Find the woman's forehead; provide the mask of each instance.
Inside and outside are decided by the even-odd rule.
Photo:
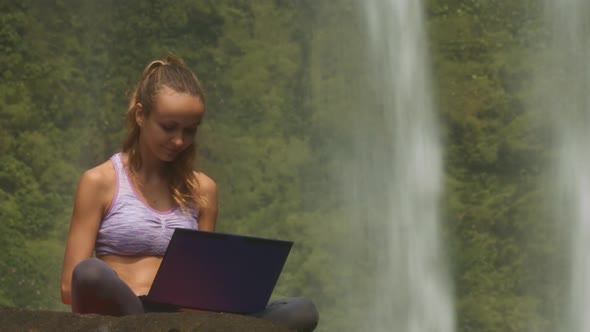
[[[204,105],[200,97],[190,95],[186,93],[177,92],[169,88],[160,90],[162,91],[156,95],[155,102],[154,113],[159,117],[174,118],[180,120],[189,120],[198,121],[203,116],[204,110]]]

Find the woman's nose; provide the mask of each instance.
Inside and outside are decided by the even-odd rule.
[[[177,147],[183,146],[184,140],[182,133],[183,132],[175,134],[173,138],[172,139],[173,144]]]

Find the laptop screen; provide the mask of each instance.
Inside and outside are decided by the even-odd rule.
[[[213,311],[240,313],[253,313],[264,309],[272,293],[293,243],[289,241],[267,239],[220,233],[206,232],[184,229],[176,229],[148,295],[150,301],[175,305],[182,307]]]

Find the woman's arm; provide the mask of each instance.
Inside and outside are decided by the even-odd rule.
[[[198,220],[199,230],[207,231],[211,232],[215,230],[218,211],[218,196],[216,183],[209,177],[202,173],[198,173],[196,174],[199,185],[199,190],[205,201],[205,206],[199,206],[199,218]]]
[[[87,171],[81,177],[75,197],[73,211],[66,245],[61,278],[61,295],[63,304],[71,304],[71,286],[72,272],[75,266],[80,262],[92,256],[99,227],[105,206],[105,195],[108,190],[108,186],[104,172],[101,170],[101,166]]]

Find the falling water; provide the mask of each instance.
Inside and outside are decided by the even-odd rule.
[[[570,284],[567,331],[582,332],[590,331],[590,316],[587,312],[590,308],[590,151],[589,147],[590,139],[590,14],[590,2],[586,0],[546,0],[546,17],[552,36],[548,49],[548,60],[543,67],[540,82],[550,99],[544,101],[555,127],[558,144],[555,167],[556,171],[556,192],[558,196],[556,200],[556,220],[563,226],[569,225],[571,258]]]
[[[448,269],[442,244],[439,217],[439,203],[442,187],[442,154],[434,107],[430,89],[431,81],[428,62],[428,50],[421,1],[413,0],[369,0],[358,1],[367,33],[364,57],[366,79],[362,88],[362,102],[354,128],[353,151],[346,179],[346,192],[352,193],[352,227],[354,233],[364,237],[364,241],[354,241],[353,251],[367,260],[362,272],[367,281],[363,289],[351,293],[357,303],[362,296],[367,296],[363,326],[366,331],[396,331],[407,332],[454,331],[454,313]]]

